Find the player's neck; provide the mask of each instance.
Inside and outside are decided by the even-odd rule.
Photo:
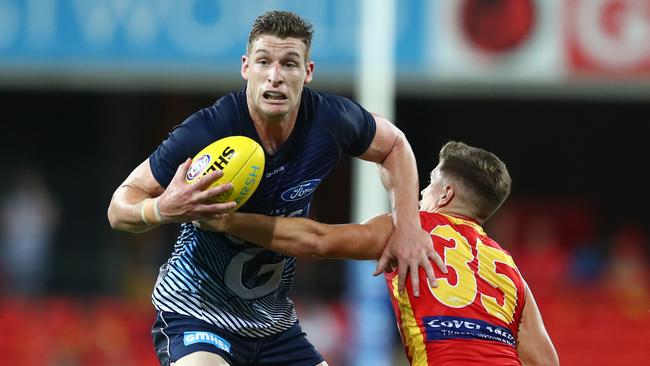
[[[264,113],[260,110],[256,108],[249,94],[249,89],[247,89],[246,96],[249,114],[259,136],[263,147],[266,152],[271,155],[275,154],[288,139],[296,123],[299,110],[298,106],[293,107],[290,112],[284,115],[270,116]]]
[[[481,220],[474,216],[470,214],[465,210],[455,207],[444,206],[446,207],[441,207],[429,212],[433,212],[451,216],[467,220],[473,221],[481,225],[482,225],[485,220]]]
[[[255,127],[265,151],[270,154],[275,154],[279,149],[288,139],[295,125],[296,121],[297,113],[291,113],[291,114],[277,119],[261,118],[255,115],[254,111],[251,111],[251,116]]]

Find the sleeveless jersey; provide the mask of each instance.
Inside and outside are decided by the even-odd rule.
[[[407,290],[401,296],[398,291],[397,271],[385,275],[398,325],[407,356],[412,365],[473,365],[478,364],[521,365],[515,348],[519,324],[525,301],[525,284],[511,256],[489,237],[477,223],[469,220],[436,213],[420,212],[422,228],[431,234],[435,250],[447,264],[448,274],[443,274],[435,267],[438,288],[429,287],[425,272],[420,269],[420,298],[413,297],[411,282],[407,279]]]
[[[170,259],[163,265],[152,295],[153,305],[160,311],[172,312],[197,318],[242,336],[262,337],[278,333],[291,327],[297,319],[293,303],[287,296],[293,282],[295,259],[272,252],[223,234],[198,229],[190,223],[181,224],[181,230]],[[365,152],[374,137],[376,125],[373,116],[354,102],[346,98],[318,92],[305,88],[302,94],[297,121],[288,139],[273,156],[266,154],[265,170],[257,190],[239,211],[278,216],[307,216],[313,192],[328,174],[344,153],[357,156]],[[212,142],[226,136],[245,135],[262,144],[248,112],[245,89],[222,97],[212,106],[196,113],[174,129],[167,138],[150,157],[150,166],[156,180],[164,187],[168,185],[180,164]]]

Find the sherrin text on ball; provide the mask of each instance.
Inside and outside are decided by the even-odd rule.
[[[264,149],[253,139],[243,136],[230,136],[218,140],[205,147],[194,157],[186,176],[187,183],[192,184],[199,180],[199,178],[217,169],[223,171],[223,176],[212,184],[210,187],[231,182],[234,188],[216,197],[216,202],[229,202],[234,200],[237,204],[235,210],[240,208],[252,195],[257,188],[263,176],[265,161]]]

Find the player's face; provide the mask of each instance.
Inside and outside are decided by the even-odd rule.
[[[277,119],[289,115],[293,112],[297,113],[301,95],[304,85],[310,82],[312,78],[314,65],[312,61],[305,63],[306,46],[303,41],[295,38],[281,38],[269,35],[262,35],[251,43],[249,54],[242,57],[242,67],[241,72],[243,77],[247,82],[247,98],[249,106],[257,116],[263,119]]]
[[[421,211],[434,212],[438,207],[437,202],[438,202],[437,198],[444,190],[443,186],[442,179],[439,169],[437,167],[430,173],[430,182],[428,186],[424,188],[421,192],[421,199],[419,203]]]

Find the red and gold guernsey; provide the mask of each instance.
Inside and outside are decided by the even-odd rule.
[[[470,220],[437,213],[420,212],[420,216],[423,229],[430,233],[436,251],[447,264],[448,274],[443,274],[436,268],[437,288],[429,287],[424,271],[420,269],[420,298],[413,297],[412,284],[407,279],[407,290],[401,296],[398,291],[397,271],[385,275],[400,332],[407,356],[412,365],[470,365],[483,364],[506,365],[521,365],[516,349],[517,334],[525,299],[525,284],[511,256],[494,241],[487,236],[480,225]]]

